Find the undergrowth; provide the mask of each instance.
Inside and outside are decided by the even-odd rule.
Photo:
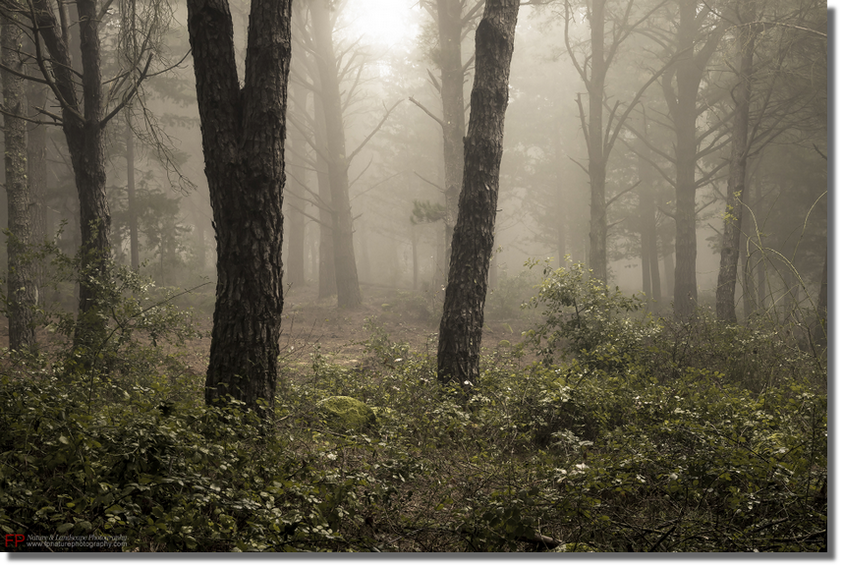
[[[116,541],[110,551],[453,551],[682,552],[827,551],[827,421],[826,370],[772,329],[723,326],[702,313],[684,324],[642,317],[623,299],[593,288],[573,292],[578,306],[590,302],[571,327],[565,305],[551,305],[558,317],[528,339],[540,359],[529,364],[522,348],[506,358],[489,354],[481,380],[465,395],[437,382],[434,359],[393,341],[373,320],[367,325],[366,360],[359,368],[345,368],[316,350],[309,366],[280,385],[273,415],[261,421],[235,401],[222,408],[203,406],[201,378],[145,366],[140,373],[61,374],[62,364],[43,355],[5,354],[0,388],[0,529],[48,541]],[[373,408],[378,421],[362,430],[339,429],[319,412],[319,403],[330,396],[351,396]],[[139,335],[114,347],[118,358]],[[45,551],[23,545],[18,550]]]

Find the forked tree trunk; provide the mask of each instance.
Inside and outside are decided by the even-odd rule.
[[[479,363],[489,267],[492,253],[499,183],[499,171],[503,148],[503,127],[508,98],[508,80],[519,4],[519,0],[487,0],[483,17],[476,31],[476,72],[471,97],[471,113],[465,145],[465,169],[459,203],[459,213],[454,231],[451,257],[438,345],[438,379],[443,382],[455,382],[468,386],[476,381],[479,375]]]
[[[188,0],[188,27],[193,55],[206,170],[217,239],[217,273],[216,302],[204,399],[210,404],[224,403],[229,395],[260,411],[259,399],[272,407],[278,378],[279,341],[283,303],[281,251],[283,232],[282,196],[284,181],[284,143],[290,49],[291,0],[255,0],[251,3],[243,89],[239,89],[231,17],[227,0]]]
[[[50,68],[56,92],[60,99],[63,128],[69,151],[79,200],[81,243],[81,272],[79,298],[79,314],[74,339],[75,348],[84,355],[100,347],[105,331],[105,317],[101,315],[103,291],[98,283],[107,279],[106,270],[111,251],[110,238],[110,212],[105,189],[106,181],[104,135],[104,116],[99,29],[99,9],[97,0],[78,0],[76,4],[78,15],[79,50],[81,57],[81,101],[77,87],[78,74],[74,72],[66,37],[50,3],[45,0],[33,0],[34,23],[50,56]]]

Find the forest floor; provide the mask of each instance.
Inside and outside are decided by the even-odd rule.
[[[311,366],[313,354],[317,352],[329,362],[350,368],[362,366],[371,340],[378,339],[405,346],[406,352],[436,356],[441,299],[414,290],[362,284],[363,305],[356,309],[338,309],[335,296],[319,300],[315,286],[286,291],[281,337],[282,365],[288,369]],[[178,351],[190,374],[203,375],[206,371],[211,340],[213,299],[209,296],[188,303],[194,313],[193,322],[199,336],[187,341],[186,345],[165,350]],[[483,337],[483,349],[493,349],[501,345],[515,345],[521,340],[522,332],[530,327],[525,317],[496,318],[487,314]],[[40,348],[48,352],[57,352],[67,339],[40,327],[37,332],[37,340]],[[7,348],[9,339],[8,320],[3,316],[0,320],[0,348]]]

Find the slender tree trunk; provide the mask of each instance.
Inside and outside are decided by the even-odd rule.
[[[7,295],[9,319],[9,349],[14,350],[27,350],[35,347],[34,317],[36,300],[36,290],[31,263],[26,260],[27,247],[31,244],[33,230],[32,201],[27,181],[26,102],[23,79],[10,71],[4,69],[0,74],[2,79],[4,116],[3,123],[5,150],[5,185],[7,198],[9,235],[7,241],[8,267]],[[24,72],[24,64],[18,50],[24,35],[15,15],[9,14],[0,18],[0,33],[2,37],[2,61],[4,66],[19,73]]]
[[[687,318],[695,312],[698,296],[696,272],[697,245],[696,224],[696,198],[697,182],[695,176],[697,157],[696,119],[698,115],[697,104],[699,90],[706,66],[716,47],[723,28],[713,30],[700,48],[696,45],[698,32],[707,12],[700,12],[698,3],[692,0],[680,0],[677,36],[677,59],[673,67],[665,73],[662,85],[676,137],[675,146],[675,228],[674,314],[679,318]],[[674,77],[675,87],[671,84]]]
[[[657,240],[657,208],[655,194],[656,173],[650,162],[648,146],[640,142],[637,151],[639,156],[638,165],[641,188],[638,192],[639,198],[641,250],[643,277],[643,290],[646,295],[648,302],[658,302],[661,298],[659,259],[659,252]],[[645,136],[648,130],[648,126],[644,118],[643,130]]]
[[[748,134],[751,97],[755,32],[753,26],[745,26],[738,29],[735,48],[739,56],[738,71],[738,83],[732,94],[735,103],[730,170],[727,185],[727,199],[724,222],[723,239],[716,293],[716,316],[723,321],[733,323],[737,321],[735,298],[744,206],[742,196],[746,186],[747,162],[749,147]],[[754,0],[740,3],[742,21],[754,22]]]
[[[816,320],[813,326],[813,336],[818,347],[823,350],[827,348],[828,310],[827,296],[828,280],[828,257],[827,250],[825,250],[822,273],[819,290],[819,295],[817,303],[817,307]]]
[[[465,80],[465,72],[462,65],[461,46],[463,28],[461,0],[437,0],[437,7],[441,76],[441,87],[444,170],[445,200],[444,234],[445,240],[445,265],[449,266],[452,249],[453,232],[457,217],[457,211],[464,166],[465,109],[463,87]]]
[[[229,395],[260,411],[260,399],[272,408],[278,377],[279,340],[283,305],[282,268],[284,157],[285,122],[290,54],[291,0],[253,0],[251,4],[243,88],[239,87],[233,38],[233,25],[227,0],[188,0],[188,27],[193,55],[206,170],[217,239],[217,274],[216,301],[205,392],[206,403],[224,403]]]
[[[47,188],[47,126],[39,124],[30,124],[27,133],[27,176],[30,194],[33,201],[33,242],[41,242],[52,236],[49,224],[46,192]],[[37,108],[43,108],[47,100],[47,89],[42,85],[29,81],[26,86],[27,105],[30,109]]]
[[[34,23],[50,55],[52,76],[61,105],[63,128],[69,151],[79,200],[81,243],[80,249],[82,277],[79,288],[79,314],[74,339],[77,350],[89,352],[100,344],[105,330],[105,318],[101,315],[103,292],[97,283],[107,279],[107,263],[111,253],[110,236],[111,217],[105,189],[106,180],[104,140],[104,122],[98,4],[96,0],[80,0],[76,1],[81,61],[81,102],[77,90],[77,75],[73,70],[69,47],[62,27],[56,19],[51,5],[45,0],[33,0]]]
[[[489,266],[492,254],[499,182],[499,170],[503,147],[503,123],[508,100],[508,83],[519,0],[487,0],[483,17],[476,31],[476,73],[471,96],[471,115],[465,145],[465,169],[459,203],[459,214],[454,231],[453,245],[438,344],[438,377],[440,381],[470,385],[479,378],[479,362]]]
[[[136,196],[135,170],[134,134],[132,130],[130,110],[125,111],[125,133],[126,155],[127,179],[127,197],[128,217],[130,248],[130,260],[132,269],[136,270],[140,267],[139,254],[138,225],[138,216]]]
[[[605,0],[593,0],[591,7],[590,27],[591,31],[591,74],[588,89],[588,127],[587,132],[588,154],[588,172],[590,183],[590,242],[588,263],[594,278],[607,283],[607,216],[605,192],[606,188],[606,163],[603,144],[603,100],[607,68],[604,43],[605,9]]]
[[[334,252],[332,197],[330,176],[328,162],[323,153],[327,151],[327,136],[323,109],[321,104],[317,102],[314,106],[316,143],[324,152],[316,152],[316,169],[320,203],[319,212],[319,287],[318,298],[323,299],[337,294]]]
[[[288,161],[290,177],[286,193],[286,198],[288,205],[286,226],[288,230],[287,282],[294,288],[305,286],[305,245],[304,238],[305,218],[302,212],[306,206],[306,202],[303,198],[307,175],[304,159],[306,139],[298,129],[293,128],[288,131],[288,141],[291,149]],[[290,101],[299,108],[302,115],[306,113],[305,105],[306,95],[301,86],[290,85]]]
[[[337,65],[334,52],[331,24],[326,0],[314,0],[311,6],[314,40],[316,48],[320,87],[319,99],[323,107],[327,139],[327,161],[331,192],[332,232],[338,307],[352,309],[362,304],[355,255],[353,233],[353,222],[350,203],[348,171],[349,163],[346,155],[341,96],[339,86]]]

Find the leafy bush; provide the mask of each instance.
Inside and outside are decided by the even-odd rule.
[[[568,268],[553,270],[548,265],[544,269],[544,278],[538,289],[538,293],[526,305],[531,308],[542,308],[542,324],[528,333],[528,337],[536,352],[547,365],[551,365],[559,354],[575,357],[584,364],[602,368],[612,367],[638,352],[652,328],[651,321],[646,317],[632,318],[630,314],[642,310],[645,304],[637,297],[625,297],[618,288],[611,290],[602,282],[593,278],[590,270],[586,270],[582,264],[574,264]]]

